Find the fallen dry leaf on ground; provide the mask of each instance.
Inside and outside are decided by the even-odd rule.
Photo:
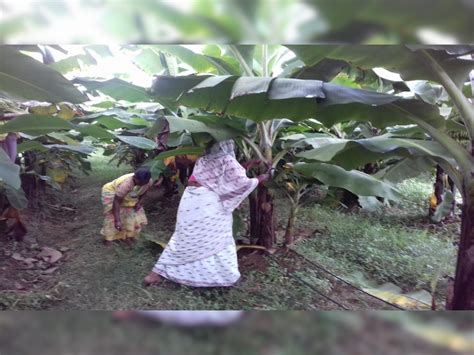
[[[51,274],[55,272],[59,267],[57,266],[53,267],[47,269],[43,271],[42,270],[42,274]]]
[[[19,261],[23,261],[26,259],[18,253],[14,253],[11,255],[11,259],[12,258],[15,260]]]
[[[34,263],[36,263],[38,260],[34,258],[27,258],[23,260],[26,264],[26,269],[30,269],[34,267],[35,266]]]
[[[26,287],[19,282],[15,282],[14,285],[17,290],[24,290],[25,288]]]
[[[63,254],[59,251],[55,249],[48,247],[43,247],[41,251],[38,255],[38,257],[51,264],[55,263],[56,262],[63,257]]]

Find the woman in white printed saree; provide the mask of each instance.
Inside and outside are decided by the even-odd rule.
[[[196,287],[218,287],[231,286],[237,282],[240,277],[238,267],[236,246],[232,233],[232,213],[249,194],[256,188],[259,183],[269,179],[269,175],[265,174],[255,178],[247,178],[245,169],[236,161],[234,150],[234,143],[232,139],[214,144],[208,153],[197,161],[188,185],[183,195],[179,206],[175,231],[167,246],[151,272],[145,279],[145,284],[149,285],[159,283],[163,277],[178,283]]]

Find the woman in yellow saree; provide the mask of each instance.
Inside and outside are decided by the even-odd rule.
[[[110,245],[114,240],[124,240],[128,242],[134,242],[138,237],[143,227],[148,222],[143,208],[141,202],[146,193],[153,183],[149,169],[141,168],[134,173],[124,175],[104,185],[102,189],[102,201],[104,208],[104,223],[100,234],[104,236],[104,241],[106,245]]]

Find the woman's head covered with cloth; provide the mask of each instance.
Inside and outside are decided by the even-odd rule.
[[[236,159],[235,150],[235,144],[233,140],[224,140],[226,141],[215,142],[206,149],[206,155],[208,156],[225,155],[229,155]]]
[[[258,179],[254,178],[248,178],[245,169],[237,162],[235,154],[235,144],[233,140],[227,140],[214,143],[211,147],[206,150],[206,154],[197,161],[194,169],[193,174],[197,182],[218,194],[223,207],[226,211],[231,212],[239,205],[258,184]]]

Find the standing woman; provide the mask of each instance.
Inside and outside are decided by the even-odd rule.
[[[217,287],[232,286],[241,277],[238,268],[236,245],[232,233],[232,213],[240,204],[257,186],[261,182],[267,181],[270,177],[268,173],[255,178],[248,178],[245,170],[236,160],[233,141],[229,140],[221,142],[215,143],[207,153],[196,162],[193,174],[183,195],[179,206],[175,231],[167,246],[151,272],[145,279],[145,284],[150,285],[159,283],[163,277],[181,284],[197,287]]]
[[[104,208],[104,224],[101,233],[104,237],[106,245],[110,245],[114,240],[124,240],[128,242],[134,242],[138,237],[142,228],[148,222],[143,208],[141,204],[143,198],[153,182],[151,178],[150,170],[146,168],[140,168],[134,173],[126,174],[103,186],[102,193],[102,201]]]

